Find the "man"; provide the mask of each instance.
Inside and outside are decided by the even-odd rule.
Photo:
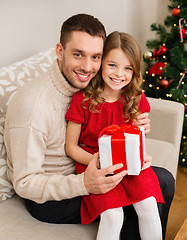
[[[56,52],[57,58],[50,70],[39,78],[31,81],[23,86],[8,106],[5,129],[5,141],[7,149],[8,163],[10,171],[10,176],[15,190],[18,195],[25,199],[25,203],[28,210],[33,216],[41,221],[53,223],[81,223],[80,214],[81,196],[91,194],[99,194],[108,192],[116,186],[122,179],[125,174],[124,172],[108,177],[105,176],[118,169],[121,168],[121,164],[115,165],[105,169],[97,169],[98,154],[94,155],[85,173],[76,175],[74,161],[67,157],[64,150],[66,126],[65,115],[70,103],[72,95],[80,89],[84,89],[99,70],[101,63],[102,53],[106,35],[104,27],[97,19],[89,15],[83,14],[78,14],[66,20],[62,26],[60,42],[56,47]],[[167,170],[159,168],[155,171],[159,179],[166,203],[163,207],[163,211],[160,212],[163,225],[163,232],[165,235],[165,230],[169,208],[173,197],[173,188],[174,182]],[[122,229],[122,238],[128,231],[128,237],[124,239],[138,239],[138,228],[134,229],[134,221],[137,222],[137,217],[133,215],[133,210],[124,208],[127,215],[127,223],[128,229]],[[138,125],[144,125],[147,134],[150,130],[148,114],[141,114]],[[162,179],[163,174],[165,178]]]

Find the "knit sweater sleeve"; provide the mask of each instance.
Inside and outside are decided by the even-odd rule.
[[[71,174],[66,176],[61,173],[48,173],[44,170],[43,166],[44,162],[44,155],[46,148],[45,137],[40,131],[36,130],[31,127],[26,127],[24,128],[13,128],[9,130],[9,139],[11,139],[10,143],[11,155],[13,166],[13,171],[12,180],[14,188],[18,195],[24,198],[29,199],[41,203],[51,200],[60,200],[88,194],[84,185],[84,174],[74,175],[76,174]]]
[[[51,200],[60,200],[72,198],[77,196],[88,195],[84,182],[84,173],[75,175],[75,164],[73,160],[67,157],[64,149],[66,128],[65,115],[70,103],[72,95],[78,90],[69,85],[59,70],[57,63],[55,63],[50,71],[45,73],[38,78],[32,80],[24,85],[14,97],[11,101],[7,110],[4,137],[7,153],[7,161],[9,169],[11,181],[17,194],[24,198],[32,200],[38,203],[42,203]]]

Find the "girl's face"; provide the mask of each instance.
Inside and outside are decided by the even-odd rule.
[[[104,81],[104,91],[108,90],[107,89],[111,92],[111,90],[116,91],[120,94],[123,87],[127,85],[132,80],[133,74],[133,68],[131,63],[126,55],[121,49],[118,48],[110,50],[106,57],[103,59],[102,66],[102,77]]]

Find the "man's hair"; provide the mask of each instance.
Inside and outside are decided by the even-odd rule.
[[[103,38],[104,43],[105,42],[106,36],[106,32],[104,27],[102,23],[96,18],[90,15],[86,14],[76,14],[78,15],[74,15],[66,20],[63,24],[61,28],[61,31],[60,42],[64,48],[70,36],[73,31],[78,31],[85,32],[92,36],[95,36]]]

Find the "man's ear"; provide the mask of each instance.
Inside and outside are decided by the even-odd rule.
[[[56,55],[59,61],[61,62],[62,61],[63,51],[63,47],[61,43],[57,43],[56,48]]]

